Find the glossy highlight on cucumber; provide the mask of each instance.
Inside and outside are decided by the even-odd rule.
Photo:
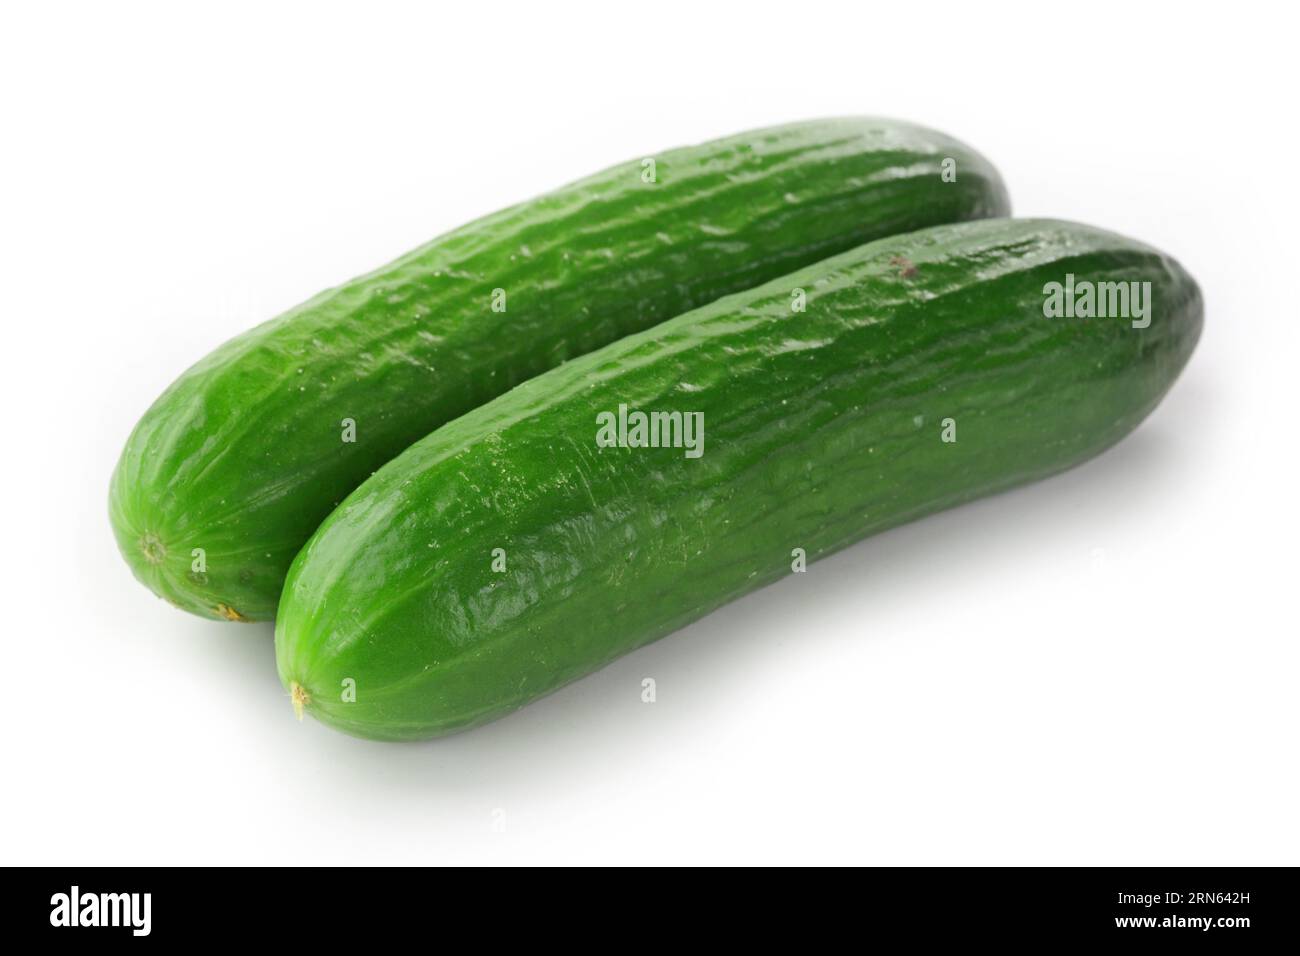
[[[377,472],[324,521],[291,568],[277,618],[276,653],[281,680],[299,710],[350,734],[391,741],[433,737],[493,720],[790,572],[795,548],[812,561],[877,532],[988,494],[1051,475],[1096,455],[1133,430],[1175,382],[1201,334],[1203,301],[1196,283],[1174,260],[1149,246],[1087,226],[1046,220],[993,220],[932,228],[873,242],[659,324],[538,376],[433,432]],[[692,458],[670,442],[597,442],[599,423],[621,408],[702,416],[703,454]],[[1056,286],[1104,290],[1110,308],[1060,312]],[[1134,293],[1118,315],[1121,287]]]

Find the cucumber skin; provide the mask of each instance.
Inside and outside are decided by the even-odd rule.
[[[1054,222],[1003,220],[943,227],[880,240],[747,292],[728,297],[555,369],[436,431],[381,469],[323,523],[290,570],[277,621],[275,653],[283,684],[304,689],[309,712],[332,727],[369,739],[404,740],[440,735],[494,719],[791,571],[792,548],[803,547],[810,562],[871,534],[953,505],[1058,472],[1093,456],[1131,431],[1168,390],[1193,351],[1203,322],[1200,290],[1178,264],[1147,246],[1085,226]],[[595,448],[596,415],[621,403],[638,410],[704,411],[704,454],[688,460],[680,449]],[[1135,330],[1127,320],[1044,318],[1044,285],[1066,278],[1152,282],[1151,326]],[[807,289],[806,313],[791,313],[791,288]],[[345,677],[356,681],[356,702],[341,703],[338,689]],[[941,442],[941,420],[956,419],[957,442]],[[493,548],[506,550],[507,574],[491,571]]]
[[[244,620],[271,619],[291,559],[330,510],[380,466],[436,427],[561,362],[697,306],[880,236],[939,223],[1008,214],[1006,192],[996,171],[972,150],[941,134],[892,121],[840,118],[761,130],[657,155],[654,185],[642,182],[643,162],[632,161],[460,228],[376,271],[329,291],[229,342],[182,375],[147,412],[128,440],[111,482],[110,515],[119,546],[138,579],[176,605],[203,616]],[[495,288],[506,289],[506,313],[490,311]],[[957,180],[944,183],[941,163],[955,157]],[[355,443],[342,442],[344,418],[355,420]]]

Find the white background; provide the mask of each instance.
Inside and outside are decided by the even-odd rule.
[[[0,17],[0,279],[3,283],[3,695],[0,848],[4,863],[773,862],[1127,864],[1300,864],[1296,522],[1297,212],[1294,25],[1276,21],[1281,3],[1198,13],[1192,4],[1086,3],[1058,13],[1041,5],[655,3],[617,5],[214,4],[207,12],[164,5],[7,5]],[[419,745],[370,744],[294,718],[274,669],[271,627],[209,623],[169,607],[135,582],[115,550],[105,513],[108,475],[133,422],[177,373],[229,336],[460,223],[621,160],[762,125],[825,115],[867,113],[909,118],[964,138],[1002,168],[1018,214],[1080,219],[1146,240],[1176,255],[1204,287],[1207,331],[1185,375],[1153,417],[1114,451],[1063,476],[873,538],[728,608],[503,721],[464,735]],[[658,680],[658,703],[640,702],[644,676]]]

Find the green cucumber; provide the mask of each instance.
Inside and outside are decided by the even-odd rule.
[[[939,227],[876,241],[751,290],[730,296],[554,369],[439,429],[401,454],[360,487],[320,526],[290,570],[276,624],[277,667],[296,707],[341,730],[365,737],[398,740],[434,736],[492,720],[789,572],[801,552],[811,561],[885,528],[1068,468],[1098,453],[1128,433],[1152,410],[1186,364],[1201,331],[1202,301],[1197,285],[1177,263],[1148,246],[1086,226],[1048,221],[995,220]],[[649,433],[636,427],[637,412],[680,413]],[[615,431],[628,441],[608,447]]]
[[[120,549],[137,577],[155,592],[189,611],[211,617],[248,620],[272,618],[290,561],[320,522],[356,486],[415,440],[536,374],[674,315],[880,236],[946,222],[1008,214],[1005,190],[994,168],[967,147],[943,135],[913,126],[873,119],[841,119],[761,130],[624,164],[456,230],[367,275],[327,292],[229,342],[185,373],[151,407],[130,437],[111,482],[110,515]]]

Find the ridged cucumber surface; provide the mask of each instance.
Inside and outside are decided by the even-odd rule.
[[[202,616],[242,620],[272,618],[290,560],[331,509],[380,466],[435,428],[551,367],[695,307],[883,235],[944,223],[1008,214],[1006,192],[994,168],[967,147],[937,132],[889,121],[841,118],[762,130],[632,161],[465,226],[230,341],[181,376],[151,407],[131,435],[112,479],[109,511],[119,546],[136,576],[159,595]]]
[[[292,566],[277,618],[276,649],[280,676],[298,708],[350,734],[396,740],[435,736],[497,718],[791,571],[797,548],[813,560],[880,530],[1074,466],[1127,435],[1165,394],[1189,358],[1202,327],[1199,287],[1178,264],[1153,248],[1088,226],[1050,221],[999,220],[940,227],[880,240],[670,320],[535,378],[423,438],[362,485],[323,523]],[[660,447],[633,447],[636,412],[681,413],[680,448],[660,419]],[[702,442],[688,443],[684,422],[702,415]],[[620,419],[611,447],[610,415]]]

